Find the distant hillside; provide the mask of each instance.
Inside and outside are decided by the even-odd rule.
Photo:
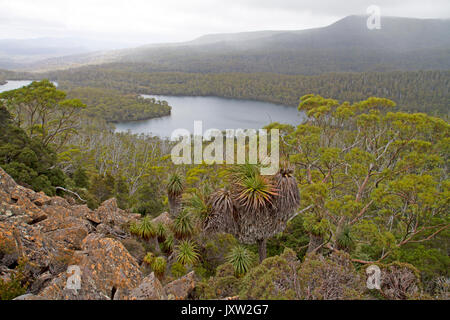
[[[186,43],[149,45],[136,48],[67,56],[37,62],[22,68],[42,71],[81,66],[87,64],[97,64],[117,62],[138,64],[136,71],[168,71],[191,72],[242,72],[246,73],[263,72],[312,75],[333,72],[349,72],[439,70],[450,70],[450,20],[400,18],[392,17],[383,17],[381,21],[382,25],[380,30],[369,30],[366,25],[366,16],[349,16],[327,27],[297,31],[265,31],[228,34],[207,35]],[[130,65],[130,71],[136,66]]]

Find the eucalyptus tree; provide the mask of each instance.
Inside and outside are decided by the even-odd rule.
[[[86,107],[79,99],[66,99],[66,93],[57,89],[53,83],[47,80],[33,81],[30,85],[17,89],[1,93],[0,100],[6,107],[13,116],[15,124],[25,130],[30,138],[38,137],[45,147],[52,145],[58,152],[65,145],[72,135],[76,134],[80,126],[81,111]]]
[[[419,113],[391,112],[396,104],[389,99],[373,98],[351,104],[315,95],[308,95],[301,98],[299,109],[307,114],[308,121],[294,128],[284,129],[283,142],[291,161],[295,166],[295,174],[299,181],[302,198],[304,226],[310,236],[309,251],[317,251],[325,247],[332,250],[343,249],[351,251],[355,261],[366,263],[385,260],[388,256],[395,256],[404,245],[424,242],[447,230],[450,226],[448,213],[449,207],[448,151],[450,127],[444,120]]]

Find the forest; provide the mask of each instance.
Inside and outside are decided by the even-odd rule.
[[[197,95],[256,100],[276,103],[296,107],[301,96],[312,92],[352,103],[366,99],[372,96],[380,96],[388,98],[396,102],[399,109],[448,117],[448,104],[450,100],[450,77],[448,71],[429,71],[369,73],[331,73],[315,76],[293,75],[286,75],[270,73],[186,73],[164,72],[145,72],[147,65],[126,63],[84,67],[67,71],[61,71],[44,74],[48,78],[58,82],[62,89],[69,90],[73,87],[79,86],[118,90],[125,93],[155,94],[168,95]]]
[[[197,299],[220,299],[235,296],[245,299],[448,299],[450,181],[448,177],[450,134],[448,122],[432,114],[411,112],[415,108],[407,103],[421,91],[410,88],[427,88],[437,84],[432,94],[441,108],[421,105],[427,98],[415,105],[422,111],[444,111],[449,89],[441,84],[449,79],[447,72],[419,72],[410,77],[411,73],[327,75],[306,86],[301,77],[253,75],[140,74],[112,71],[94,73],[88,68],[67,78],[64,72],[58,73],[58,89],[48,80],[34,82],[26,87],[0,94],[0,166],[19,183],[34,190],[61,196],[94,209],[106,200],[115,197],[119,206],[129,214],[140,213],[139,221],[121,226],[133,238],[122,241],[126,248],[140,263],[145,273],[154,272],[163,284],[193,271],[199,279],[191,297]],[[280,153],[282,160],[279,172],[273,176],[261,176],[257,165],[174,165],[169,157],[173,142],[156,137],[115,132],[101,109],[89,111],[89,106],[110,102],[96,88],[112,90],[159,93],[204,94],[263,99],[263,94],[293,104],[298,94],[297,108],[308,115],[308,121],[294,126],[277,123],[267,124],[267,129],[280,129],[281,138]],[[355,89],[351,100],[344,99],[336,89],[334,99],[317,94],[301,95],[305,91],[316,92],[327,76],[335,85],[364,84],[368,87],[363,95]],[[379,291],[366,289],[364,270],[369,264],[376,264],[390,276],[384,280],[389,290]],[[395,80],[398,86],[409,84],[398,104],[388,98],[360,97],[373,91],[389,97],[388,84]],[[168,226],[151,220],[166,211],[172,221]],[[386,82],[382,89],[369,85],[373,79]],[[1,280],[0,298],[11,285]],[[283,87],[292,94],[284,98]],[[419,81],[417,76],[435,81]],[[168,107],[152,100],[152,105]],[[139,103],[131,108],[147,108]],[[406,281],[398,286],[398,276]],[[135,101],[135,95],[123,102]]]
[[[87,105],[85,112],[88,117],[94,117],[101,118],[108,122],[127,121],[143,120],[170,115],[170,106],[164,101],[157,101],[154,99],[143,98],[136,94],[124,94],[116,90],[84,87],[76,87],[67,91],[68,98],[77,98]]]

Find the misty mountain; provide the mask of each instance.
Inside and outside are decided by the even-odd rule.
[[[55,59],[55,61],[60,61],[59,57],[77,56],[84,57],[90,56],[107,55],[105,51],[110,51],[114,49],[119,49],[127,47],[125,43],[100,40],[95,40],[80,38],[49,38],[21,39],[0,39],[0,68],[6,68],[15,69],[29,66],[37,62],[40,64],[49,59]]]
[[[151,45],[103,53],[75,55],[45,60],[26,67],[45,70],[88,64],[119,63],[121,68],[129,70],[150,71],[215,72],[271,72],[289,74],[304,74],[311,75],[329,72],[353,72],[401,70],[405,71],[422,70],[450,70],[450,20],[401,18],[393,17],[382,17],[380,30],[369,30],[366,24],[367,18],[363,16],[349,16],[327,27],[296,31],[266,31],[208,35],[183,43]]]

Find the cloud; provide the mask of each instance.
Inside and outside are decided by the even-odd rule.
[[[367,7],[372,4],[380,6],[384,15],[431,18],[450,18],[450,4],[448,0],[400,0],[348,0],[344,1],[326,0],[168,0],[64,0],[0,0],[0,38],[66,36],[100,37],[135,42],[163,42],[188,40],[207,33],[232,32],[277,29],[300,29],[324,26],[350,14],[364,14]]]

